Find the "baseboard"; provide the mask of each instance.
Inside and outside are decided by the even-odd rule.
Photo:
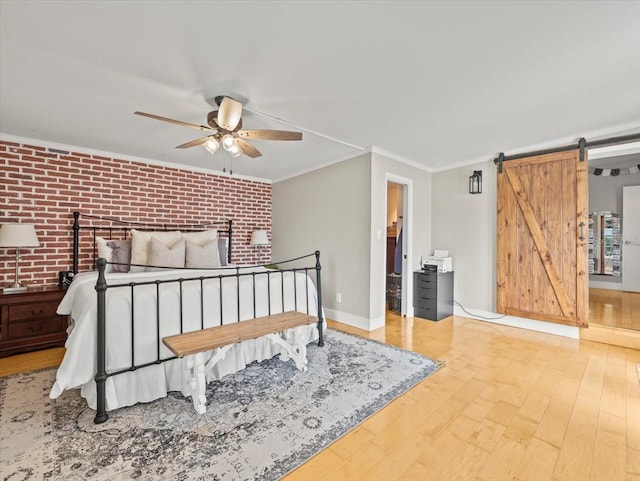
[[[540,332],[576,339],[580,338],[579,330],[577,327],[537,320],[507,315],[503,317],[501,314],[483,310],[466,308],[463,310],[459,305],[454,305],[454,315],[476,319],[482,321]]]
[[[340,311],[324,308],[325,316],[332,320],[360,329],[370,331],[385,326],[385,318],[373,319],[373,320]]]
[[[598,325],[590,324],[588,328],[580,328],[580,339],[588,340],[598,342],[634,349],[640,349],[640,331],[631,330]]]
[[[591,281],[590,279],[589,284],[589,288],[602,289],[609,290],[622,291],[622,283],[620,282],[593,281]]]

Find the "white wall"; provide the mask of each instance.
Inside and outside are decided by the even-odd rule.
[[[272,256],[274,261],[291,258],[317,250],[321,250],[323,302],[324,310],[344,312],[347,318],[369,322],[369,276],[370,254],[369,242],[370,228],[370,177],[370,154],[365,154],[321,169],[273,184],[272,189]],[[335,295],[340,292],[343,300],[338,304]]]

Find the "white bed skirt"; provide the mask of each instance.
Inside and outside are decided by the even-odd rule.
[[[56,398],[65,390],[79,387],[90,408],[97,409],[96,385],[94,378],[96,371],[96,317],[97,307],[95,287],[97,275],[94,271],[77,275],[57,310],[60,315],[69,315],[72,320],[65,346],[67,350],[56,375],[56,381],[50,392],[50,398]],[[178,358],[107,378],[105,385],[107,411],[142,402],[149,402],[166,396],[169,391],[181,391],[183,372]],[[111,288],[107,300],[107,372],[128,368],[131,361],[131,330],[127,323],[131,305],[125,298],[128,294],[111,293]],[[207,381],[216,380],[243,369],[254,361],[260,362],[282,353],[282,348],[265,337],[236,344],[207,375]],[[271,281],[271,312],[276,313],[285,310],[299,310],[308,303],[304,292],[308,292],[309,315],[317,315],[317,304],[315,286],[303,273],[296,273],[295,284],[302,289],[293,302],[293,273],[285,278],[285,303],[275,301],[282,298],[282,282],[277,274]],[[136,364],[155,361],[155,298],[136,294]],[[186,277],[184,270],[159,273],[121,274],[107,273],[107,283],[112,284],[161,278]],[[190,287],[183,287],[185,299],[191,299],[183,309],[187,312],[184,332],[197,329],[193,323],[200,319],[199,302],[193,302],[194,296],[199,297],[198,283],[194,283],[193,292],[189,292]],[[169,318],[170,322],[162,321],[160,337],[180,332],[178,325],[174,322],[176,303],[167,301],[167,306],[161,302],[162,316]],[[240,318],[244,320],[252,318],[253,305],[246,294],[252,288],[242,284],[252,282],[250,275],[241,281],[243,296]],[[320,338],[316,324],[295,328],[306,340],[305,345]],[[257,317],[267,314],[266,283],[262,286],[256,281],[258,287]],[[225,323],[238,319],[237,304],[232,298],[226,302],[223,317]],[[213,308],[205,316],[205,327],[219,324],[220,315]],[[161,358],[170,357],[171,353],[162,345]],[[223,296],[233,296],[235,291],[223,287]],[[215,354],[214,350],[204,354],[207,361]],[[205,275],[212,275],[212,271],[203,271]]]

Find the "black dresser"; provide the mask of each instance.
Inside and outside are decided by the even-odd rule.
[[[439,321],[453,314],[453,290],[454,272],[448,272],[444,273],[438,272],[430,272],[416,271],[414,274],[414,316],[435,321]]]

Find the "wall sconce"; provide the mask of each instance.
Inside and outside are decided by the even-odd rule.
[[[255,246],[259,249],[264,246],[268,246],[269,244],[268,235],[267,231],[263,230],[254,230],[251,236],[250,245]],[[258,259],[258,263],[262,262],[261,261],[261,256],[259,251]]]
[[[2,289],[3,294],[25,291],[27,287],[20,284],[18,280],[19,276],[19,266],[20,248],[39,247],[40,244],[35,231],[35,226],[32,224],[10,223],[0,225],[0,248],[15,248],[16,252],[15,267],[15,276],[14,283],[9,287]]]
[[[474,171],[472,176],[469,177],[469,194],[478,194],[482,193],[482,172],[483,171],[479,170]]]

